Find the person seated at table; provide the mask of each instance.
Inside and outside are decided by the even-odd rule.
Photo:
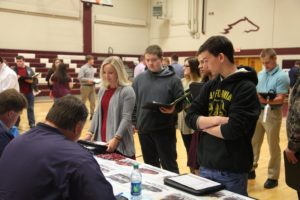
[[[85,139],[90,141],[94,135],[94,140],[105,142],[107,142],[107,152],[115,152],[134,159],[135,157],[135,153],[132,122],[131,118],[135,103],[135,93],[128,80],[128,76],[125,70],[125,66],[120,58],[115,56],[107,58],[104,60],[100,70],[100,77],[103,81],[98,94],[98,106],[92,120],[90,128]]]
[[[76,97],[69,95],[56,100],[47,115],[44,123],[39,123],[36,127],[31,129],[27,132],[11,141],[6,147],[0,160],[0,200],[18,200],[22,199],[39,200],[44,200],[48,199],[55,200],[67,199],[78,200],[110,200],[115,199],[110,183],[105,178],[100,169],[99,165],[90,152],[75,142],[79,138],[86,121],[88,115],[88,111],[85,105]]]
[[[27,107],[27,101],[24,95],[18,92],[17,90],[13,89],[7,89],[0,93],[0,158],[3,151],[6,146],[14,137],[11,131],[11,130],[13,126],[16,122],[22,111],[24,109]]]

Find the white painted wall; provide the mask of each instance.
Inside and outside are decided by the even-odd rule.
[[[215,35],[220,35],[223,30],[228,25],[246,16],[261,28],[258,32],[245,33],[243,31],[252,27],[249,23],[244,22],[234,27],[230,33],[226,35],[233,43],[236,48],[247,49],[251,49],[271,47],[275,48],[286,47],[300,47],[300,39],[299,35],[300,29],[297,25],[300,18],[300,13],[298,10],[300,7],[300,0],[253,0],[249,1],[243,0],[228,0],[224,1],[218,0],[206,0],[207,4],[206,17],[206,34],[200,34],[200,38],[196,39],[192,38],[188,32],[187,20],[188,14],[188,0],[184,1],[180,0],[166,0],[168,9],[171,8],[168,14],[169,18],[164,20],[157,19],[153,17],[150,18],[151,23],[150,30],[150,44],[160,44],[165,51],[196,51],[202,43],[210,36]],[[199,0],[199,24],[201,29],[202,11],[202,0]],[[155,4],[158,0],[152,0],[151,3]],[[208,14],[213,12],[215,14]]]
[[[196,39],[192,38],[188,30],[187,20],[188,16],[188,0],[160,0],[165,3],[167,19],[159,19],[152,17],[152,5],[159,0],[113,0],[114,7],[93,6],[93,52],[98,53],[106,53],[109,47],[114,48],[114,53],[141,54],[149,44],[160,44],[164,51],[196,51],[199,47],[209,36],[219,34],[231,23],[246,16],[261,27],[258,32],[246,33],[242,32],[250,27],[246,22],[238,25],[227,35],[233,42],[236,48],[251,49],[269,47],[279,48],[294,47],[300,47],[299,27],[298,22],[300,18],[300,0],[294,0],[228,0],[224,1],[218,0],[207,0],[206,19],[206,32]],[[81,52],[83,48],[82,33],[82,3],[78,0],[0,0],[0,22],[1,26],[0,37],[0,48]],[[199,28],[201,28],[202,0],[199,0]]]
[[[108,51],[108,47],[112,47],[114,49],[114,53],[135,54],[142,54],[148,45],[149,37],[148,23],[149,7],[149,0],[113,0],[114,7],[93,6],[93,14],[95,15],[94,34],[94,39],[93,46],[94,52],[105,53]]]
[[[66,51],[73,51],[78,52],[82,51],[82,38],[81,5],[80,1],[76,0],[25,0],[0,0],[0,22],[1,26],[0,37],[0,48],[17,49],[41,50]]]

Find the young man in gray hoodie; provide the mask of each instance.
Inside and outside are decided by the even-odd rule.
[[[178,103],[169,108],[163,107],[156,109],[147,109],[142,107],[147,103],[155,101],[160,103],[169,104],[184,94],[183,87],[179,78],[177,76],[172,66],[163,69],[162,60],[162,49],[157,45],[150,45],[145,51],[145,59],[148,70],[145,71],[135,78],[133,85],[134,90],[136,94],[136,107],[133,113],[133,121],[138,131],[144,162],[151,165],[158,167],[162,166],[162,168],[176,173],[179,173],[178,165],[176,159],[177,159],[176,144],[176,129],[177,113],[183,109],[183,102]]]

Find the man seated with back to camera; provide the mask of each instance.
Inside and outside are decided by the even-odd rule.
[[[14,137],[12,133],[11,134],[11,129],[18,119],[23,109],[27,108],[27,101],[24,95],[18,92],[17,90],[13,89],[7,89],[0,93],[0,158],[3,151],[6,146]]]
[[[79,138],[87,118],[88,114],[87,108],[80,100],[73,96],[66,96],[57,100],[51,108],[47,115],[45,123],[40,123],[34,128],[30,130],[26,133],[14,139],[5,149],[0,160],[0,200],[18,200],[22,199],[39,200],[44,200],[48,199],[55,200],[69,199],[76,200],[111,200],[116,198],[113,195],[112,187],[106,180],[100,169],[99,165],[93,157],[91,153],[75,142]]]

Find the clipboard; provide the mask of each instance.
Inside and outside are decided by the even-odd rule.
[[[159,110],[160,107],[170,108],[178,103],[183,100],[190,95],[190,90],[186,90],[184,95],[178,98],[174,101],[172,103],[168,104],[157,102],[156,101],[148,102],[142,106],[143,109],[158,110]]]
[[[288,161],[286,155],[284,151],[283,152],[284,156],[285,174],[286,184],[290,187],[298,191],[300,190],[300,157],[300,153],[297,152],[295,155],[297,157],[298,161],[296,164],[293,164]]]
[[[198,196],[210,194],[221,190],[225,188],[222,184],[210,180],[202,177],[191,174],[184,174],[180,175],[171,177],[168,177],[164,179],[164,184],[194,195]]]
[[[78,143],[95,154],[102,154],[106,152],[107,148],[106,143],[102,142],[94,142],[83,140],[78,140],[77,143]]]

